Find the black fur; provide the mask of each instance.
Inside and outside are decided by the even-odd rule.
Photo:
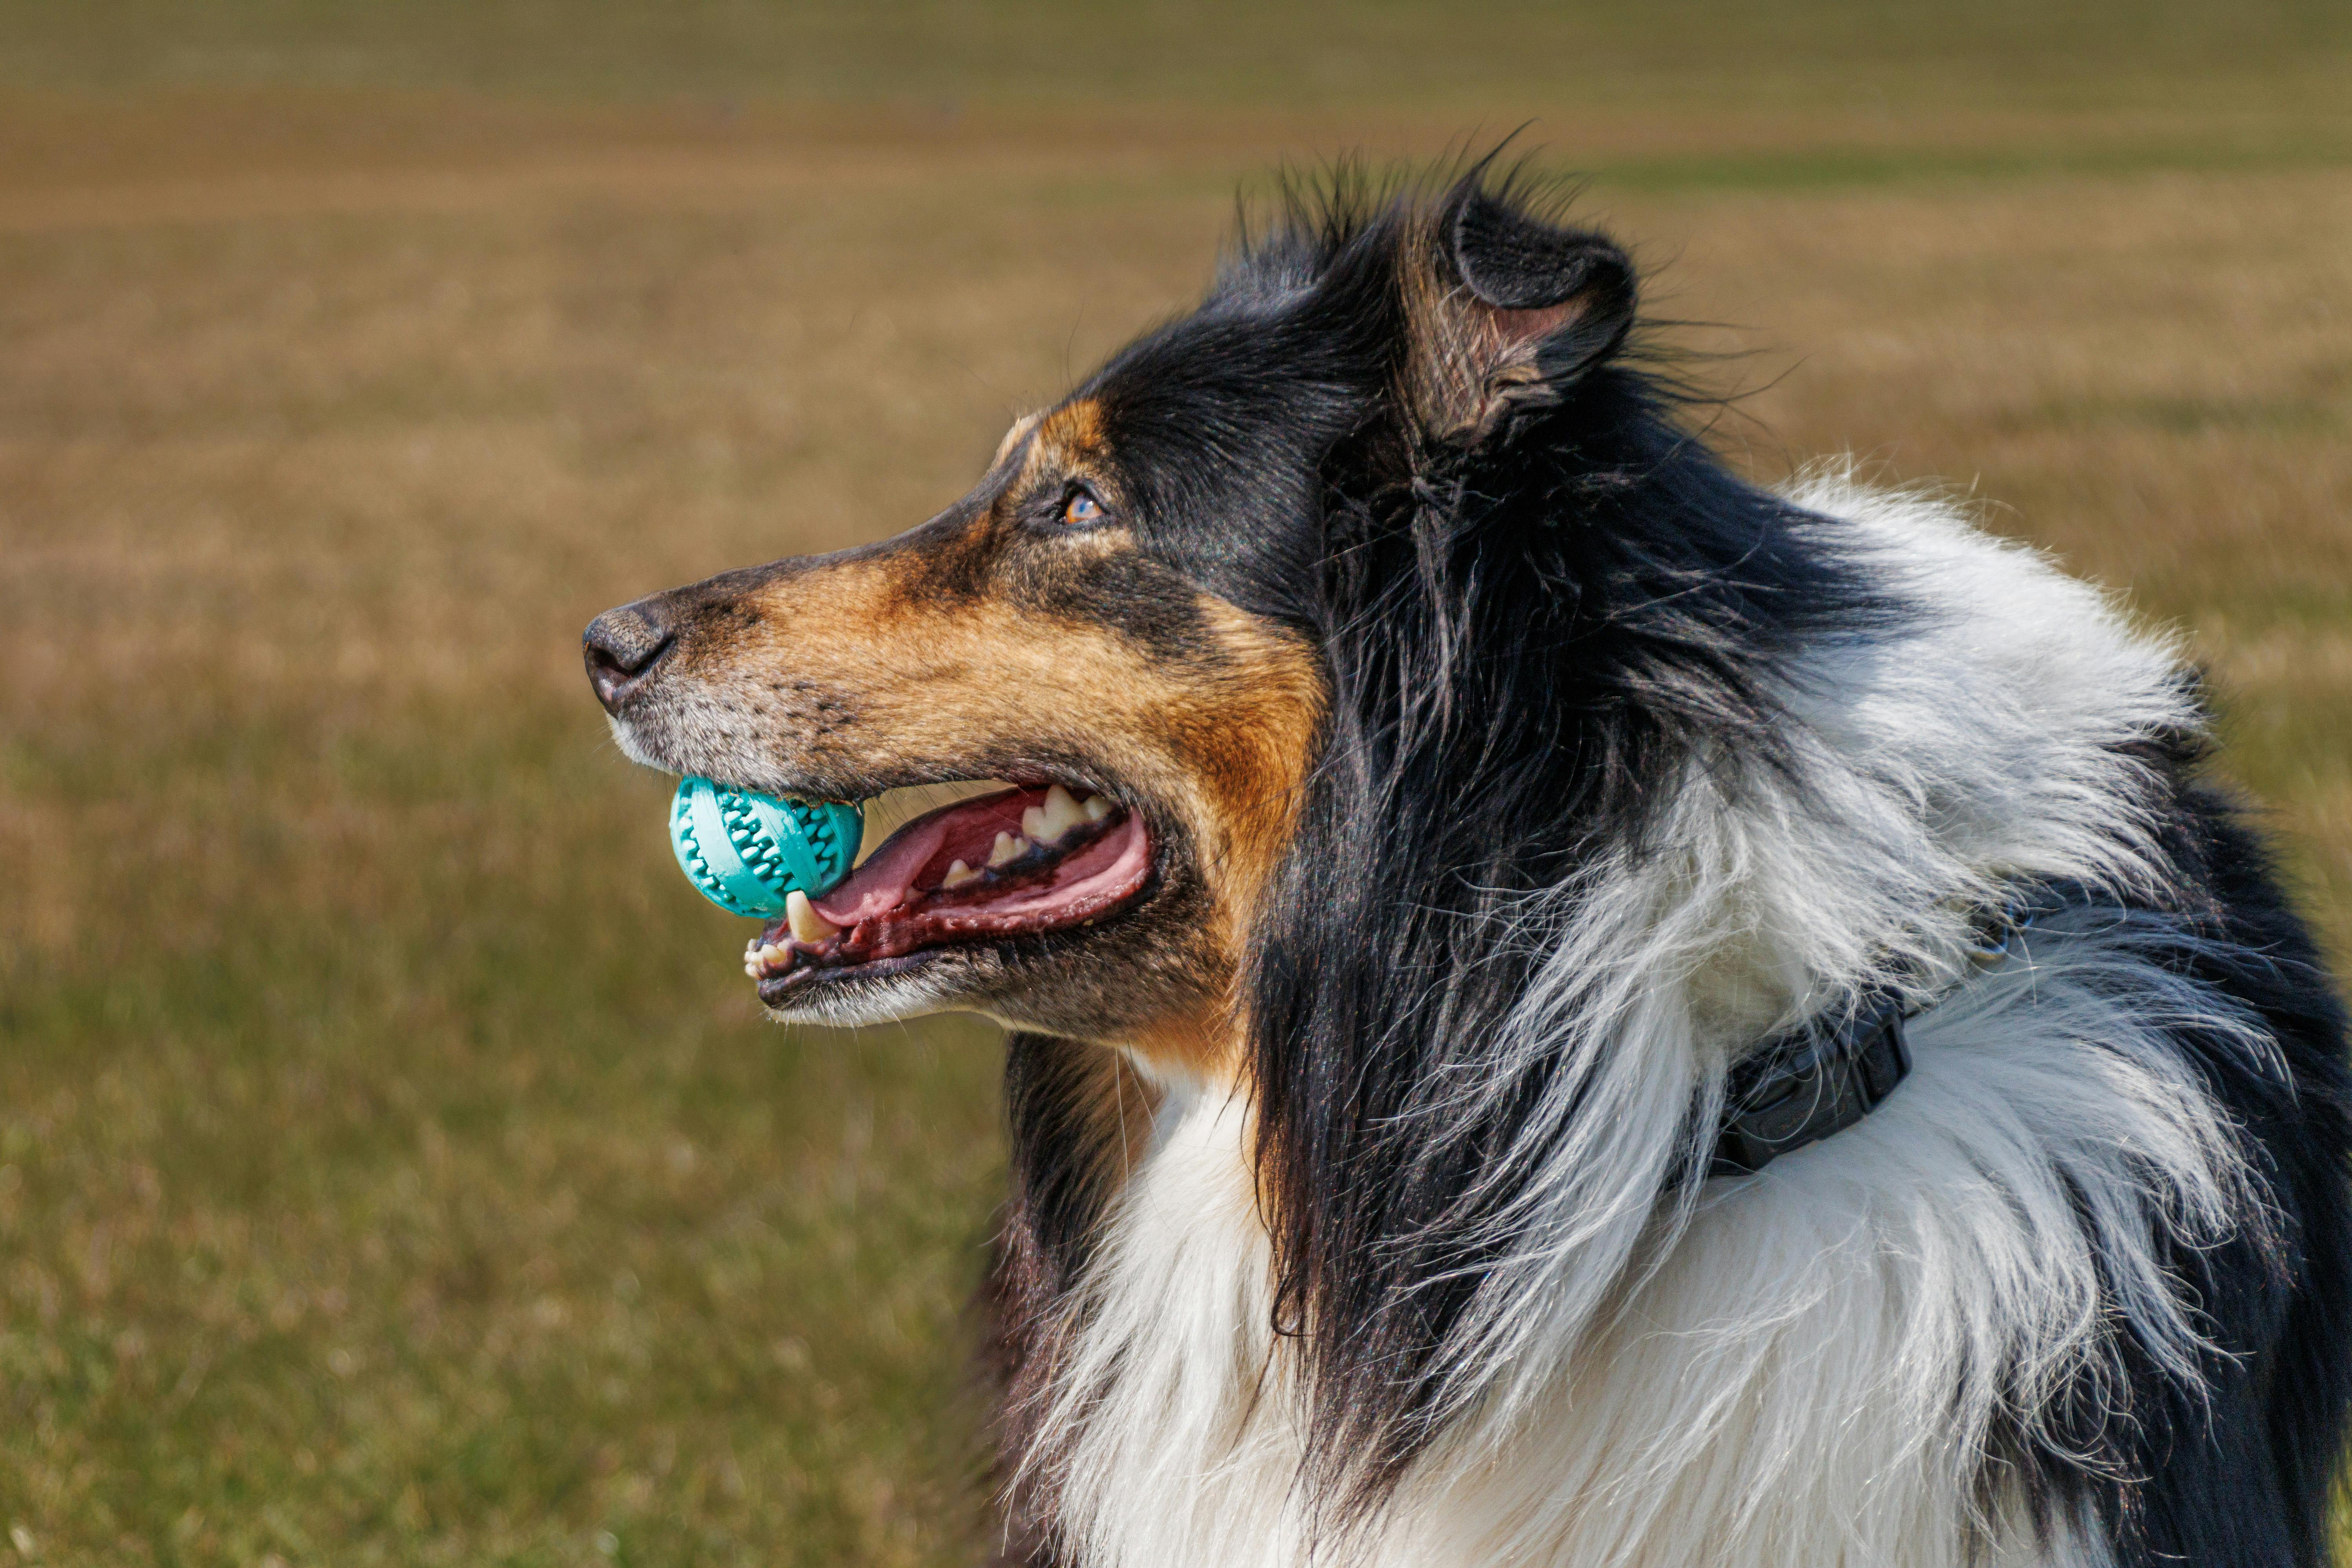
[[[2242,1129],[2262,1190],[2232,1235],[2201,1246],[2171,1239],[2164,1259],[2215,1343],[2196,1386],[2163,1372],[2116,1311],[2111,1350],[2125,1376],[2126,1401],[2083,1387],[2064,1404],[2078,1417],[2058,1448],[2019,1446],[2030,1493],[2046,1520],[2062,1502],[2087,1501],[2114,1535],[2123,1564],[2318,1564],[2333,1561],[2329,1513],[2352,1379],[2352,1230],[2346,1226],[2345,1152],[2352,1147],[2352,1080],[2345,1062],[2346,1019],[2306,929],[2288,907],[2269,855],[2226,796],[2193,780],[2194,747],[2158,760],[2169,792],[2165,847],[2179,879],[2170,889],[2129,899],[2126,919],[2172,967],[2245,1005],[2271,1031],[2286,1070],[2250,1056],[2242,1041],[2179,1028],[2174,1037]]]
[[[1247,973],[1262,1199],[1276,1245],[1279,1331],[1297,1337],[1311,1398],[1310,1487],[1344,1519],[1374,1508],[1452,1413],[1434,1358],[1508,1230],[1496,1222],[1513,1193],[1482,1181],[1557,1064],[1537,1063],[1516,1096],[1474,1123],[1432,1112],[1445,1071],[1520,999],[1532,961],[1495,916],[1513,896],[1560,884],[1602,846],[1644,847],[1668,779],[1695,752],[1771,763],[1786,723],[1771,695],[1794,652],[1906,615],[1894,595],[1840,563],[1835,525],[1736,478],[1683,425],[1667,381],[1637,352],[1631,263],[1601,237],[1564,227],[1534,192],[1479,167],[1445,191],[1377,190],[1344,174],[1322,194],[1294,192],[1271,231],[1245,240],[1201,310],[1128,348],[1080,391],[1100,405],[1144,551],[1232,604],[1305,633],[1323,658],[1331,706],[1297,833]],[[2179,887],[2142,913],[2181,932],[2177,963],[2256,1011],[2274,1028],[2290,1071],[2284,1081],[2222,1040],[2183,1041],[2255,1149],[2269,1203],[2227,1244],[2171,1258],[2226,1356],[2201,1394],[2165,1377],[2118,1321],[2116,1357],[2133,1386],[2127,1419],[2088,1415],[2065,1447],[2009,1447],[2045,1511],[2087,1501],[2133,1564],[2317,1565],[2326,1556],[2326,1506],[2352,1390],[2352,1244],[2344,1016],[2259,847],[2217,799],[2192,783],[2187,754],[2150,760],[2165,785]],[[1023,1268],[1064,1279],[1081,1263],[1094,1167],[1060,1145],[1038,1045],[1013,1053],[1020,1184],[1008,1244]],[[1495,333],[1536,331],[1531,374],[1495,388],[1486,416],[1460,426],[1435,422],[1412,384],[1412,348],[1436,307],[1496,310]]]
[[[1081,390],[1101,405],[1150,548],[1233,603],[1304,630],[1322,651],[1332,689],[1331,719],[1275,914],[1253,942],[1262,1177],[1275,1219],[1284,1331],[1303,1335],[1313,1376],[1318,1479],[1369,1504],[1421,1448],[1442,1414],[1431,1355],[1472,1294],[1506,1190],[1464,1194],[1513,1123],[1467,1125],[1425,1114],[1450,1042],[1491,1029],[1524,990],[1530,957],[1497,936],[1503,900],[1560,881],[1597,843],[1638,838],[1664,777],[1701,742],[1769,755],[1779,727],[1764,689],[1781,658],[1899,611],[1807,537],[1825,524],[1734,477],[1681,428],[1652,377],[1605,357],[1622,344],[1633,301],[1630,264],[1599,237],[1556,227],[1473,178],[1433,202],[1370,200],[1360,186],[1290,219],[1234,260],[1202,311],[1140,342]],[[1589,287],[1600,297],[1537,352],[1543,380],[1474,446],[1426,426],[1402,396],[1418,267],[1507,310],[1558,304]]]

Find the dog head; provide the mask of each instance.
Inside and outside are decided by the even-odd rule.
[[[1488,191],[1475,174],[1433,199],[1393,201],[1344,222],[1292,223],[1230,264],[1199,310],[1128,346],[1057,405],[1016,422],[978,486],[935,518],[878,545],[729,573],[605,613],[586,632],[588,672],[624,750],[645,763],[771,793],[850,801],[911,785],[1000,779],[1013,788],[917,818],[797,921],[772,927],[752,954],[761,1001],[777,1016],[846,1024],[967,1007],[1019,1027],[1122,1044],[1174,1071],[1236,1068],[1241,960],[1290,855],[1309,780],[1330,758],[1334,616],[1360,618],[1362,594],[1334,591],[1370,528],[1556,405],[1618,347],[1632,319],[1633,278],[1623,254],[1598,236],[1559,226]]]

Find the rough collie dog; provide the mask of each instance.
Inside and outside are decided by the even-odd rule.
[[[1506,1564],[1637,1568],[2321,1563],[2352,1369],[2345,1017],[2260,844],[2199,770],[2209,722],[2179,647],[1931,497],[1872,491],[1829,469],[1775,492],[1737,477],[1692,434],[1635,331],[1636,277],[1624,253],[1527,184],[1480,170],[1440,184],[1300,194],[1234,250],[1198,310],[1137,340],[1057,405],[1015,423],[977,488],[931,521],[879,545],[733,572],[605,614],[587,632],[589,673],[631,757],[766,791],[844,800],[957,780],[1008,784],[910,822],[839,889],[753,943],[758,994],[776,1017],[844,1026],[969,1008],[1007,1027],[1012,1189],[991,1284],[1007,1556],[1090,1568]]]

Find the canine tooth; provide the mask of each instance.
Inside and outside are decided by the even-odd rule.
[[[1090,822],[1099,822],[1111,814],[1116,808],[1113,803],[1104,796],[1095,795],[1089,796],[1083,804],[1081,809],[1086,819]]]
[[[962,859],[955,859],[951,863],[943,879],[941,886],[945,889],[952,889],[979,879],[982,873],[971,868]]]
[[[820,942],[838,933],[839,930],[816,912],[804,891],[794,889],[787,897],[787,920],[793,937],[799,941],[812,943]]]
[[[1001,830],[996,837],[987,864],[992,868],[1009,863],[1027,852],[1031,846],[1027,838],[1014,836]]]
[[[1042,811],[1043,834],[1033,835],[1046,842],[1058,840],[1071,829],[1087,820],[1084,811],[1065,787],[1057,784],[1049,788]]]

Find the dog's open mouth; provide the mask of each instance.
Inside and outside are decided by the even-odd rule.
[[[1078,795],[1057,784],[1012,789],[937,809],[904,825],[835,889],[766,928],[746,951],[746,969],[772,1005],[807,986],[835,980],[889,973],[937,949],[1066,930],[1097,921],[1131,902],[1145,888],[1152,864],[1150,837],[1140,816],[1103,795]]]

